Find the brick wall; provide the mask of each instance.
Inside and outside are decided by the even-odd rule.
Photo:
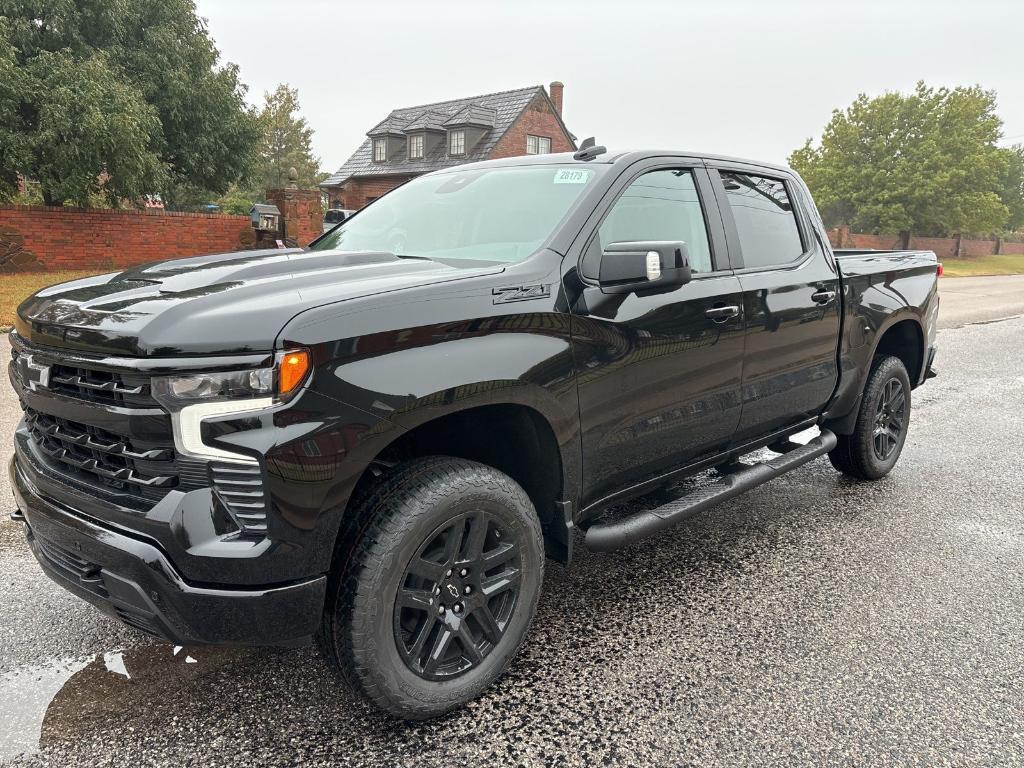
[[[164,259],[238,250],[253,242],[255,236],[247,216],[177,213],[149,210],[105,210],[33,206],[0,207],[0,272],[86,269],[111,270]]]
[[[1024,254],[1024,242],[1004,239],[973,239],[952,237],[946,238],[917,236],[913,234],[905,247],[914,250],[932,250],[939,259],[966,258],[997,254]],[[904,248],[903,239],[900,235],[882,235],[851,233],[845,228],[836,228],[828,231],[830,241],[834,247],[883,250],[896,250]]]
[[[538,93],[527,108],[501,139],[491,154],[490,158],[502,158],[526,154],[527,134],[551,138],[551,149],[552,153],[570,152],[576,150],[571,141],[562,128],[548,100]]]
[[[946,259],[954,257],[956,250],[956,238],[915,237],[910,237],[910,243],[908,247],[912,249],[929,250],[934,251],[939,259]],[[994,249],[988,252],[993,253]]]

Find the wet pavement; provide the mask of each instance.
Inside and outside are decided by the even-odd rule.
[[[939,328],[959,327],[968,323],[982,322],[1024,315],[1024,275],[959,278],[943,278],[940,282],[941,306]]]
[[[1024,764],[1024,372],[1024,318],[942,331],[938,378],[914,393],[911,435],[894,475],[874,484],[849,483],[821,459],[641,545],[607,555],[581,553],[570,571],[550,563],[538,616],[524,649],[507,674],[479,700],[441,720],[408,726],[391,720],[351,697],[313,649],[173,648],[111,621],[47,580],[25,547],[19,525],[0,521],[0,760],[20,765],[330,765],[379,766],[525,765],[994,765]],[[0,430],[9,434],[19,409],[5,389],[0,397]],[[11,499],[4,472],[0,498]]]

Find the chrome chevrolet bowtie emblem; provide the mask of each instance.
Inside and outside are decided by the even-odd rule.
[[[31,391],[36,391],[39,389],[44,389],[49,386],[50,370],[50,366],[35,362],[32,355],[20,355],[19,361],[23,381]]]
[[[458,596],[458,591],[456,587],[451,584],[447,584],[447,588],[449,592],[453,598]]]

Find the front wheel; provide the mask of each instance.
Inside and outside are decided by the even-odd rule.
[[[892,470],[900,456],[908,433],[911,405],[911,385],[907,371],[902,361],[894,356],[880,356],[875,359],[862,396],[854,432],[849,435],[840,435],[835,449],[829,453],[829,458],[834,467],[846,475],[860,479],[880,479]]]
[[[402,464],[386,476],[354,512],[360,537],[331,582],[320,639],[321,647],[355,689],[383,709],[406,720],[435,717],[476,697],[502,673],[523,640],[536,609],[542,578],[545,551],[538,517],[526,492],[510,477],[491,467],[460,459],[433,457]]]

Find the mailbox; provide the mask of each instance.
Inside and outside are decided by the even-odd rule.
[[[263,231],[276,232],[280,232],[280,219],[281,215],[277,206],[270,204],[254,204],[250,210],[251,224],[254,229]]]

